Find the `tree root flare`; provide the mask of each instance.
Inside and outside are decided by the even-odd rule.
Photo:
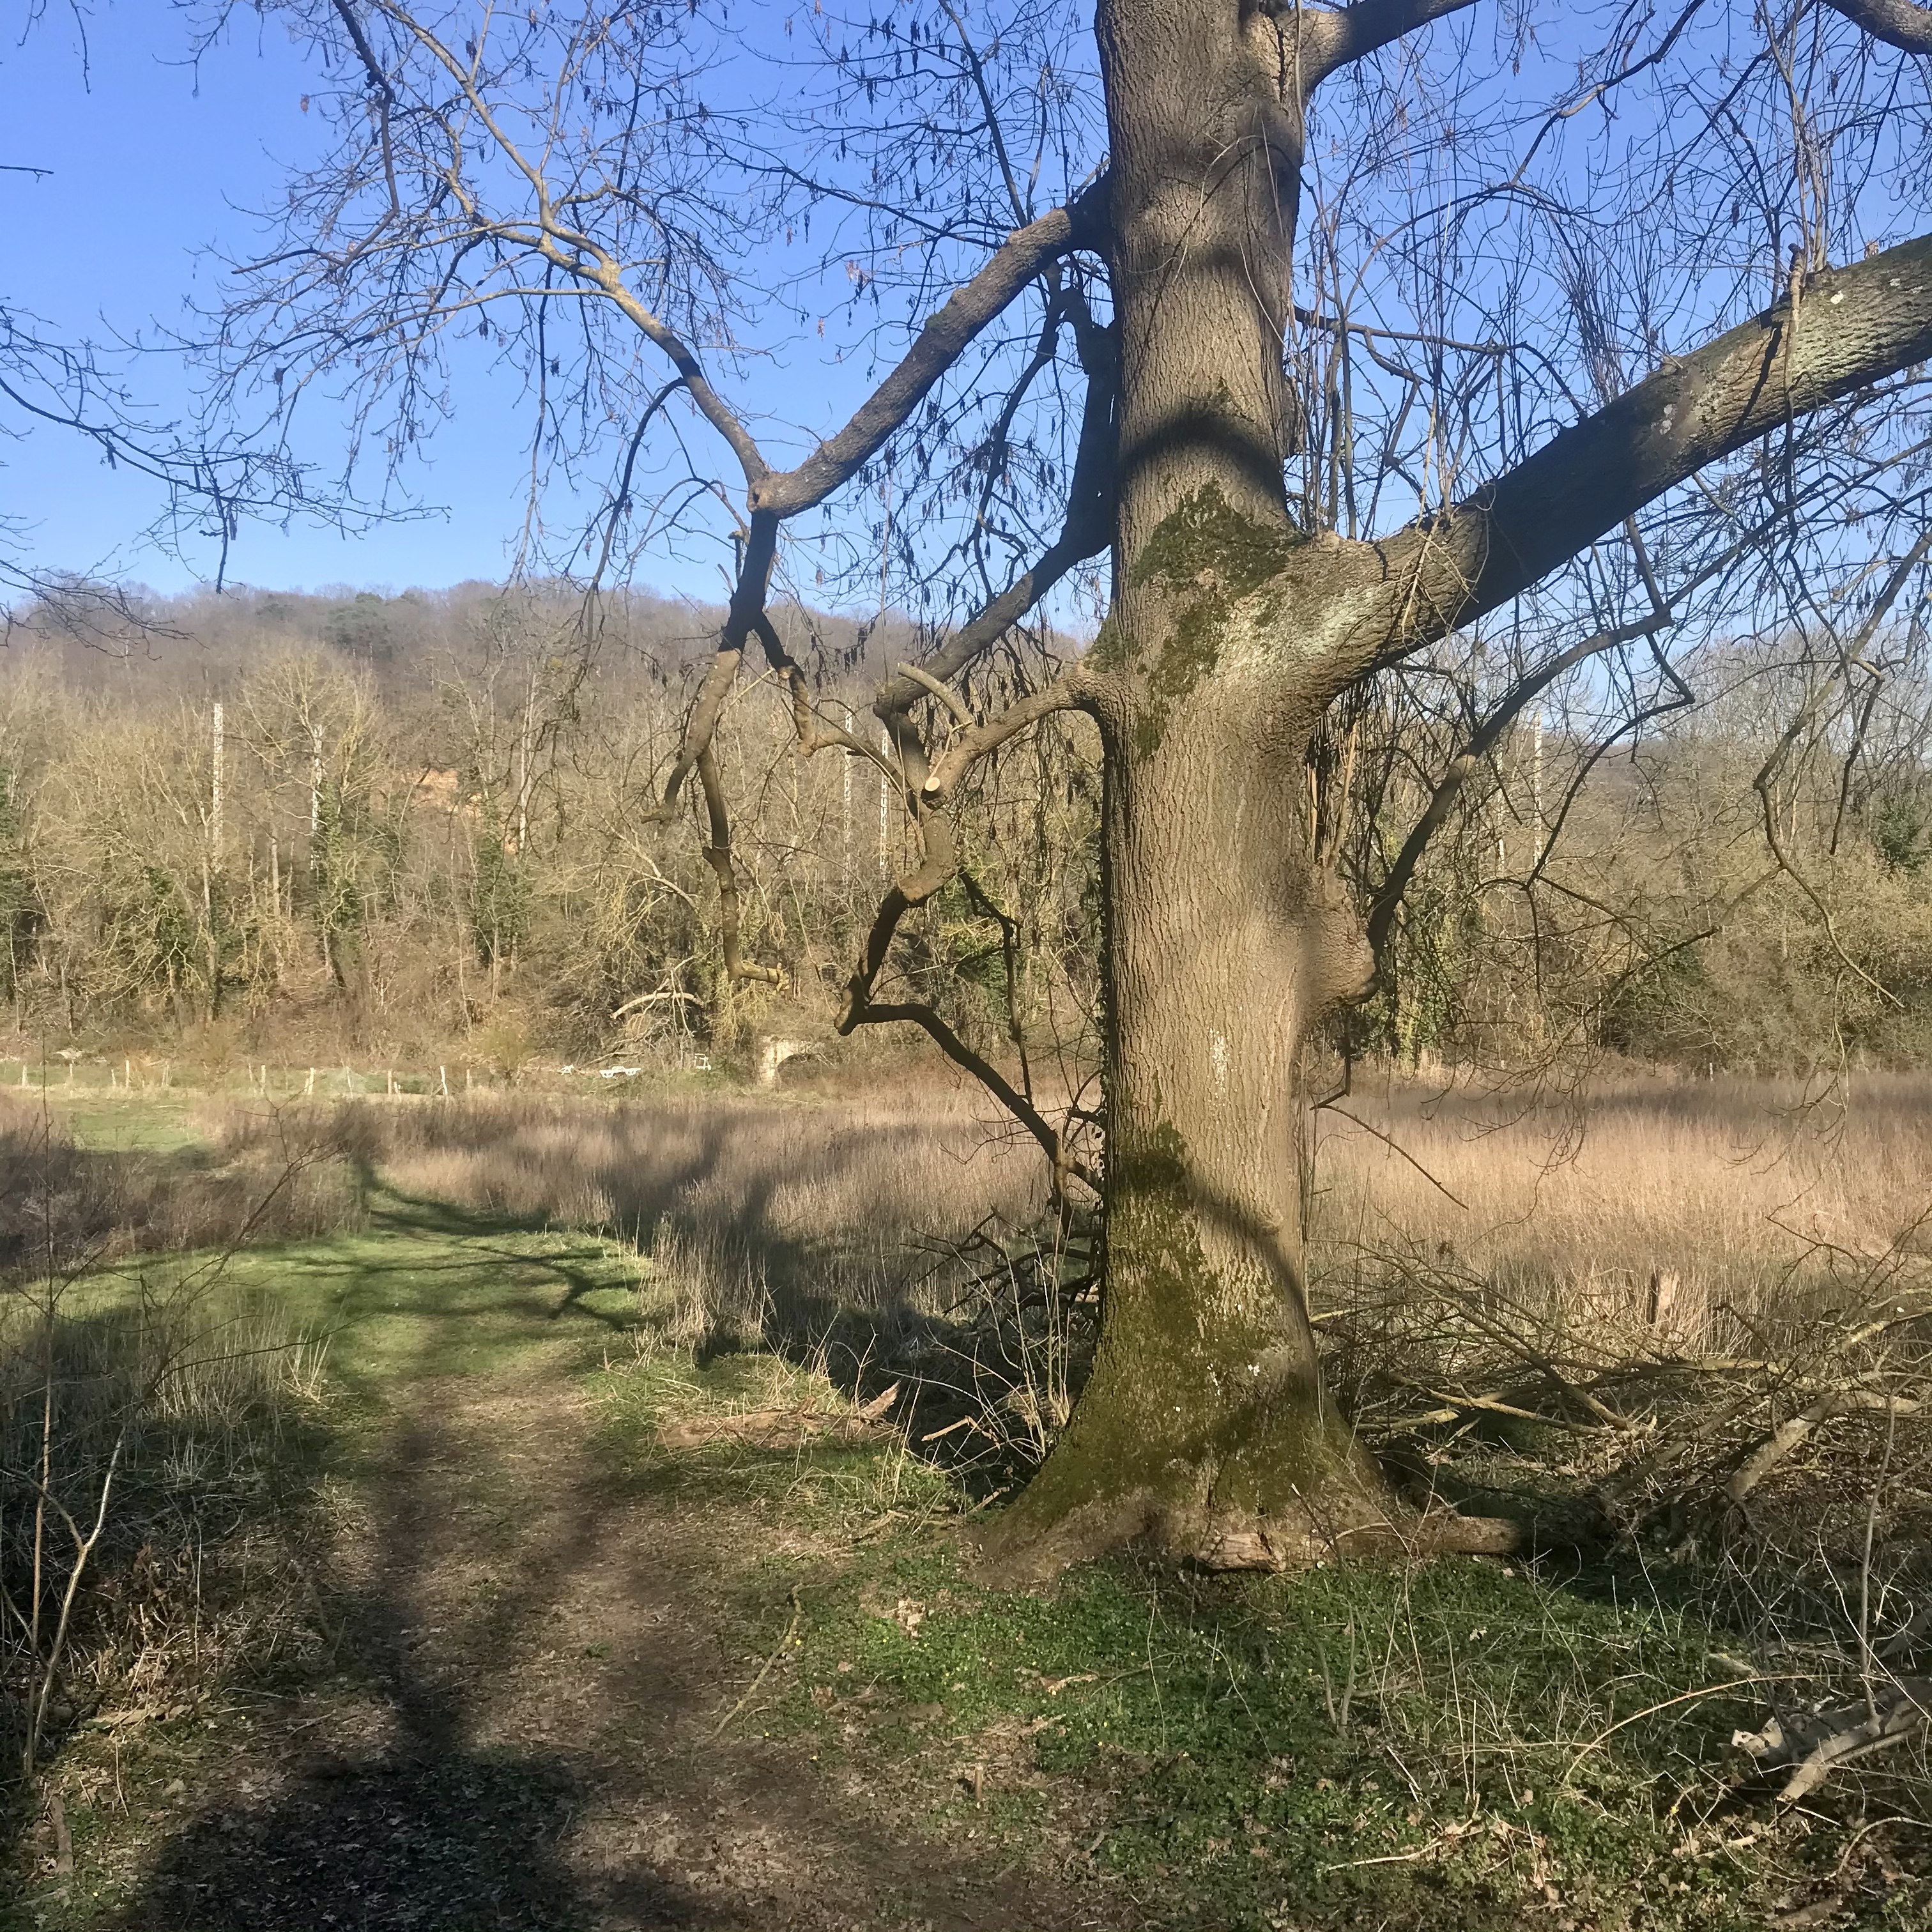
[[[1345,1490],[1265,1518],[1166,1506],[1150,1491],[1142,1490],[1079,1506],[1040,1530],[1014,1532],[997,1522],[977,1546],[972,1565],[976,1580],[992,1587],[1016,1590],[1046,1585],[1068,1568],[1127,1547],[1144,1548],[1189,1569],[1213,1574],[1282,1574],[1341,1562],[1406,1560],[1444,1554],[1507,1556],[1525,1551],[1532,1540],[1522,1524],[1500,1517],[1462,1516],[1442,1508],[1414,1514],[1390,1500]]]

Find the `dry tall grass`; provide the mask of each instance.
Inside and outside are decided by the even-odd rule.
[[[1631,1078],[1543,1101],[1394,1082],[1322,1115],[1310,1245],[1312,1288],[1342,1396],[1372,1434],[1429,1424],[1467,1457],[1472,1416],[1541,1418],[1562,1432],[1570,1481],[1635,1484],[1624,1518],[1666,1527],[1680,1552],[1745,1459],[1794,1413],[1833,1404],[1752,1501],[1754,1522],[1774,1503],[1824,1510],[1851,1536],[1863,1520],[1843,1484],[1888,1426],[1898,1468],[1915,1468],[1920,1324],[1892,1320],[1858,1340],[1859,1324],[1886,1295],[1918,1292],[1932,1175],[1925,1157],[1932,1080],[1874,1075],[1822,1100],[1791,1086]],[[1092,1306],[1066,1290],[1083,1271],[1029,1247],[1043,1205],[1032,1150],[992,1130],[978,1096],[962,1090],[932,1108],[878,1095],[813,1104],[740,1098],[580,1105],[522,1098],[344,1109],[338,1126],[404,1193],[616,1232],[651,1256],[652,1316],[665,1341],[694,1348],[800,1345],[922,1379],[922,1430],[958,1424],[940,1446],[956,1461],[1000,1463],[1007,1478],[1043,1453],[1078,1381]],[[1694,1424],[1695,1469],[1657,1456],[1665,1436]],[[1672,1517],[1673,1488],[1701,1499]],[[1881,1526],[1904,1535],[1912,1511]]]
[[[65,1728],[111,1687],[158,1698],[201,1681],[238,1654],[270,1650],[295,1629],[278,1599],[301,1584],[288,1522],[275,1495],[290,1426],[319,1392],[322,1350],[272,1298],[239,1298],[224,1279],[232,1246],[249,1237],[309,1232],[354,1218],[350,1174],[312,1146],[285,1148],[278,1168],[262,1150],[214,1148],[188,1156],[116,1158],[78,1148],[46,1113],[0,1123],[0,1228],[10,1238],[0,1268],[0,1748],[30,1777]],[[115,1258],[166,1244],[204,1251],[120,1268]]]
[[[215,1102],[203,1108],[204,1140],[176,1149],[101,1149],[77,1144],[62,1112],[0,1088],[0,1290],[22,1274],[64,1274],[142,1253],[176,1252],[228,1246],[237,1242],[304,1238],[360,1226],[362,1210],[358,1179],[326,1120],[283,1114],[268,1119]]]
[[[52,1312],[24,1294],[0,1300],[0,1586],[11,1611],[0,1634],[0,1684],[8,1691],[0,1748],[17,1760],[41,1683],[49,1688],[40,1747],[110,1689],[148,1701],[188,1694],[242,1657],[259,1661],[298,1630],[283,1599],[301,1577],[286,1561],[290,1529],[274,1504],[285,1452],[320,1395],[326,1346],[274,1306],[235,1297],[205,1269],[148,1283],[146,1294],[104,1298],[100,1287]],[[98,1521],[99,1538],[81,1546]]]
[[[1786,1713],[1806,1750],[1862,1750],[1861,1724],[1878,1726],[1899,1775],[1916,1772],[1932,1616],[1932,1078],[1871,1076],[1822,1099],[1792,1086],[1628,1078],[1543,1100],[1395,1082],[1322,1116],[1309,1247],[1312,1294],[1335,1386],[1367,1438],[1424,1489],[1528,1522],[1531,1534],[1705,1616],[1744,1647],[1801,1666],[1818,1708]],[[524,1100],[367,1109],[370,1158],[405,1192],[620,1232],[650,1254],[644,1294],[657,1346],[789,1349],[836,1422],[894,1378],[914,1394],[892,1420],[980,1495],[1012,1481],[1045,1453],[1076,1390],[1093,1328],[1084,1250],[1041,1253],[1042,1179],[1031,1150],[991,1131],[974,1096],[962,1093],[937,1112],[886,1100],[627,1103],[592,1108]],[[1801,1779],[1820,1772],[1767,1752],[1766,1774]]]
[[[1792,1087],[1631,1078],[1543,1101],[1394,1082],[1320,1116],[1309,1250],[1312,1292],[1336,1390],[1370,1439],[1438,1490],[1477,1490],[1486,1511],[1515,1502],[1546,1526],[1565,1511],[1599,1546],[1679,1576],[1678,1600],[1861,1679],[1871,1702],[1920,1663],[1932,1625],[1932,1078],[1870,1076],[1821,1100]],[[910,1432],[984,1487],[1007,1480],[1044,1453],[1076,1387],[1092,1320],[1085,1250],[1040,1252],[1045,1181],[1036,1155],[964,1088],[915,1106],[889,1091],[815,1101],[712,1096],[592,1103],[509,1095],[226,1110],[202,1164],[158,1158],[118,1171],[119,1207],[79,1154],[43,1143],[62,1226],[112,1245],[226,1238],[245,1183],[298,1150],[312,1184],[266,1226],[278,1233],[357,1225],[371,1184],[441,1208],[602,1230],[649,1256],[646,1292],[657,1346],[698,1352],[764,1346],[832,1372],[832,1408],[902,1377],[924,1405]],[[273,1426],[281,1384],[194,1396],[193,1414],[251,1418],[236,1440]],[[194,1421],[181,1455],[215,1454]]]
[[[1036,1218],[1045,1202],[1044,1179],[1032,1142],[1016,1141],[971,1090],[958,1088],[913,1102],[876,1094],[820,1105],[722,1096],[598,1105],[483,1096],[459,1104],[346,1108],[347,1132],[398,1192],[497,1214],[607,1231],[652,1252],[710,1300],[692,1304],[687,1324],[757,1331],[761,1311],[807,1325],[842,1312],[880,1315],[921,1299],[940,1252],[991,1214],[1016,1225]]]
[[[1452,1253],[1500,1291],[1560,1294],[1570,1306],[1648,1320],[1660,1312],[1679,1330],[1739,1339],[1726,1310],[1750,1316],[1791,1306],[1826,1273],[1833,1253],[1878,1253],[1917,1231],[1932,1208],[1932,1077],[1870,1074],[1822,1095],[1790,1083],[1632,1077],[1537,1101],[1390,1082],[1321,1114],[1310,1259],[1331,1292],[1374,1256],[1407,1250]]]
[[[1915,1676],[1932,1623],[1932,1080],[1871,1075],[1824,1099],[1790,1086],[1630,1079],[1569,1102],[1512,1108],[1500,1098],[1396,1088],[1348,1103],[1358,1119],[1326,1124],[1311,1247],[1316,1300],[1335,1384],[1358,1426],[1418,1484],[1486,1510],[1527,1516],[1539,1534],[1670,1573],[1673,1594],[1760,1644],[1837,1660],[1871,1711],[1922,1732],[1926,1714]]]

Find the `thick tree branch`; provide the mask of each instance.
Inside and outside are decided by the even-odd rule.
[[[1384,544],[1350,547],[1340,575],[1360,574],[1352,634],[1330,667],[1339,685],[1435,640],[1519,594],[1672,487],[1786,423],[1932,358],[1932,237],[1922,237],[1811,280],[1796,304],[1787,300],[1657,372],[1568,430],[1466,502],[1424,519]],[[1304,566],[1314,582],[1339,590],[1332,552]]]
[[[924,323],[907,356],[841,429],[793,470],[753,482],[748,498],[753,508],[785,518],[815,506],[850,478],[902,424],[972,341],[1048,263],[1076,249],[1099,244],[1108,191],[1103,176],[1068,207],[1056,209],[1010,235],[983,267]]]
[[[600,289],[641,333],[671,361],[692,400],[736,454],[757,509],[756,493],[770,472],[761,452],[737,413],[727,404],[710,383],[694,350],[628,288],[620,266],[600,250],[592,250],[588,262],[574,251],[590,246],[580,238],[555,236],[548,223],[541,252],[560,269]]]
[[[878,974],[882,970],[898,923],[907,912],[929,900],[957,872],[958,863],[956,841],[950,820],[942,813],[934,813],[921,820],[922,856],[919,867],[892,884],[881,901],[860,964],[848,980],[847,998],[836,1024],[842,1035],[863,1022]]]
[[[670,818],[686,780],[707,750],[734,682],[748,638],[756,632],[776,641],[764,613],[764,603],[776,552],[778,524],[775,517],[754,515],[716,655],[700,688],[658,802],[649,815],[662,821]]]
[[[1436,19],[1474,4],[1474,0],[1358,0],[1358,4],[1331,10],[1304,10],[1300,0],[1264,0],[1258,10],[1273,17],[1286,35],[1298,34],[1298,64],[1304,96],[1327,76]]]
[[[394,90],[348,0],[333,0],[334,7],[370,80],[371,87],[387,104],[394,103]]]
[[[910,679],[923,688],[928,694],[938,699],[962,728],[970,729],[976,722],[961,695],[938,677],[916,664],[904,662],[896,668],[897,675]]]
[[[1876,39],[1900,50],[1922,55],[1932,54],[1932,8],[1912,3],[1912,0],[1826,0],[1826,4]]]
[[[725,972],[730,980],[757,981],[782,986],[783,976],[778,968],[745,963],[740,952],[739,901],[731,852],[729,818],[714,752],[708,743],[696,759],[696,766],[706,807],[710,837],[704,854],[717,879],[719,892],[721,947]]]
[[[1048,685],[1018,699],[992,718],[970,724],[948,744],[922,784],[922,803],[934,807],[945,802],[972,764],[1050,713],[1078,706],[1088,692],[1082,665],[1076,664]]]
[[[392,218],[401,216],[401,206],[395,170],[391,127],[391,112],[395,104],[394,91],[347,0],[334,0],[334,7],[364,68],[377,100],[380,152]]]

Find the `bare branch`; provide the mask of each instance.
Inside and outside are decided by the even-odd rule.
[[[1080,437],[1061,533],[1036,562],[955,632],[920,668],[927,677],[944,680],[956,676],[992,646],[1067,573],[1108,547],[1112,541],[1118,370],[1112,336],[1096,326],[1082,326],[1084,304],[1072,308],[1088,380]],[[881,686],[874,708],[883,720],[904,713],[916,702],[924,680],[908,678],[902,666],[900,676]]]
[[[959,862],[952,823],[943,813],[934,813],[921,820],[922,856],[919,867],[894,882],[882,899],[859,965],[848,980],[847,998],[836,1024],[842,1035],[862,1022],[871,1004],[872,991],[888,955],[898,925],[906,913],[932,898],[957,872]]]
[[[333,0],[334,10],[349,35],[356,52],[368,75],[371,87],[388,103],[394,100],[393,88],[348,0]]]
[[[776,986],[782,985],[783,976],[778,968],[745,963],[740,954],[739,908],[735,872],[731,855],[729,818],[715,754],[708,742],[696,758],[696,766],[706,807],[710,836],[704,854],[716,877],[719,889],[721,946],[726,973],[730,980],[758,981]]]
[[[1381,633],[1366,622],[1354,629],[1362,648],[1337,654],[1341,681],[1406,656],[1507,602],[1673,486],[1789,422],[1932,357],[1932,237],[1921,237],[1814,278],[1802,291],[1803,326],[1789,300],[1720,336],[1681,361],[1674,361],[1569,429],[1466,502],[1424,519],[1385,543],[1352,548],[1354,558],[1385,586],[1377,614]]]
[[[847,1034],[859,1025],[908,1022],[920,1025],[950,1058],[986,1087],[1034,1137],[1046,1154],[1053,1171],[1053,1192],[1056,1199],[1064,1198],[1065,1180],[1076,1178],[1097,1195],[1100,1191],[1100,1180],[1088,1165],[1066,1151],[1062,1137],[1028,1098],[1015,1088],[997,1069],[967,1045],[933,1009],[919,1002],[873,1005],[868,1003],[841,1017],[840,1031]]]
[[[926,322],[905,357],[836,434],[791,471],[754,481],[748,496],[752,508],[784,518],[815,506],[850,478],[902,424],[973,340],[1048,263],[1076,249],[1098,246],[1106,202],[1107,181],[1102,176],[1069,207],[1056,209],[1012,233],[980,270]]]
[[[1330,11],[1304,10],[1299,0],[1265,0],[1262,10],[1272,15],[1286,32],[1299,32],[1299,61],[1303,90],[1306,92],[1334,73],[1435,20],[1468,8],[1474,0],[1358,0],[1358,4]]]
[[[920,787],[922,802],[937,806],[947,798],[972,764],[1052,712],[1076,707],[1087,695],[1088,687],[1082,665],[1076,664],[1047,686],[1018,700],[992,719],[970,725],[947,746]]]
[[[940,680],[918,666],[908,662],[902,662],[895,668],[898,675],[909,678],[940,701],[961,726],[970,730],[975,722],[972,714],[960,696]]]
[[[662,821],[670,818],[685,781],[708,748],[735,680],[747,640],[762,624],[765,633],[771,628],[764,616],[764,602],[776,548],[777,520],[770,515],[754,516],[722,634],[718,651],[700,688],[661,798],[650,815]]]
[[[1526,706],[1557,680],[1593,656],[1655,631],[1671,622],[1666,608],[1646,618],[1595,634],[1556,657],[1518,685],[1473,735],[1463,751],[1451,760],[1421,818],[1411,832],[1373,902],[1366,923],[1366,936],[1379,968],[1382,967],[1394,921],[1420,860],[1462,788]]]
[[[628,286],[620,262],[590,236],[560,219],[544,170],[524,154],[478,81],[473,62],[465,64],[415,16],[398,9],[395,12],[406,30],[448,74],[506,160],[526,180],[537,204],[536,232],[521,236],[559,271],[602,291],[639,331],[670,360],[696,405],[734,452],[748,485],[755,486],[770,473],[768,465],[742,421],[712,387],[694,350]],[[485,231],[515,232],[523,225],[478,223]],[[334,0],[335,6],[349,20],[346,0]]]
[[[1779,867],[1796,884],[1818,914],[1828,942],[1842,965],[1894,1006],[1902,1005],[1897,995],[1853,961],[1844,948],[1831,908],[1789,854],[1780,836],[1774,790],[1777,778],[1794,744],[1813,726],[1826,694],[1837,682],[1835,676],[1798,712],[1754,777],[1753,784],[1761,802],[1766,842]],[[1932,528],[1928,528],[1894,569],[1844,655],[1846,664],[1856,662],[1932,547]]]

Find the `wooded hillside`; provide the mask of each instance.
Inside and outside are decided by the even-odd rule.
[[[28,612],[0,662],[0,980],[23,1047],[170,1046],[214,1058],[380,1053],[513,1069],[533,1058],[675,1060],[697,1050],[747,1056],[761,1032],[824,1040],[882,890],[914,853],[899,788],[880,761],[797,753],[782,707],[740,696],[719,746],[731,809],[743,956],[774,976],[732,985],[721,968],[719,899],[694,796],[673,826],[648,817],[700,679],[719,614],[638,595],[604,603],[589,638],[575,598],[470,584],[444,592],[207,593],[150,605],[146,632],[76,640]],[[1397,914],[1389,983],[1337,1035],[1359,1052],[1494,1064],[1602,1050],[1700,1068],[1786,1070],[1850,1054],[1908,1062],[1932,1048],[1932,803],[1917,692],[1888,689],[1850,728],[1818,725],[1755,784],[1803,699],[1774,643],[1713,649],[1696,668],[1700,702],[1599,752],[1587,684],[1517,719],[1451,801]],[[902,985],[996,1060],[1059,1053],[1069,1073],[1089,1060],[1096,1005],[1097,757],[1090,725],[1070,716],[982,769],[969,811],[966,870],[906,923]],[[1454,751],[1457,720],[1431,712],[1426,664],[1384,680],[1337,739],[1360,802],[1343,839],[1344,874],[1371,909]],[[832,617],[792,606],[780,622],[824,698],[864,720],[874,687],[919,641],[908,620]],[[1018,690],[1078,646],[1043,629],[1018,640],[987,676]],[[1766,838],[1768,802],[1787,868]]]

